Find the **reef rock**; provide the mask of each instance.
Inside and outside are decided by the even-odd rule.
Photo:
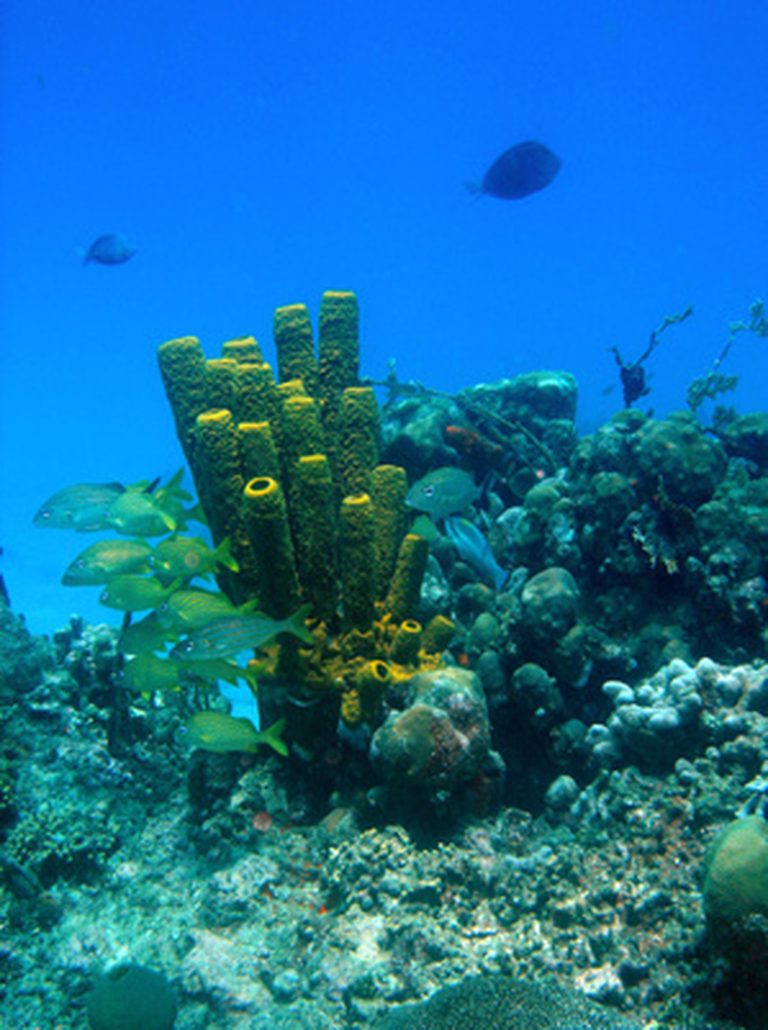
[[[371,746],[371,757],[386,782],[416,791],[422,796],[444,798],[477,775],[484,767],[490,752],[490,728],[486,702],[478,677],[470,671],[459,668],[448,668],[415,675],[410,682],[406,706],[402,711],[392,712],[375,734]]]

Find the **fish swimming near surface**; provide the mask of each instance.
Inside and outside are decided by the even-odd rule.
[[[104,234],[95,239],[83,256],[83,265],[93,262],[105,265],[116,265],[125,263],[137,253],[136,249],[130,245],[122,234]]]
[[[286,619],[276,620],[264,614],[256,612],[220,617],[193,631],[172,649],[171,657],[177,660],[194,662],[219,657],[231,657],[247,649],[260,647],[279,634],[290,633],[309,645],[315,641],[305,624],[312,608],[308,603]]]
[[[503,588],[509,577],[509,573],[500,567],[494,556],[489,542],[483,533],[469,520],[455,516],[448,516],[444,521],[446,533],[461,557],[493,584],[497,591]]]
[[[529,140],[519,143],[502,153],[490,166],[484,176],[481,184],[467,183],[469,191],[479,196],[486,195],[502,199],[520,199],[545,188],[554,180],[561,166],[561,161],[548,147],[536,141]]]
[[[191,744],[196,747],[217,753],[236,752],[256,752],[261,745],[268,745],[284,758],[288,753],[288,748],[281,735],[285,725],[285,719],[280,719],[265,730],[257,730],[248,718],[237,718],[222,712],[214,711],[203,711],[195,714],[188,720],[186,726]]]
[[[438,519],[462,511],[479,498],[482,490],[476,486],[471,476],[463,470],[452,466],[447,466],[428,473],[411,486],[406,498],[406,505],[429,514]]]

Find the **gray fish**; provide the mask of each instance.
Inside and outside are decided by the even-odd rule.
[[[193,631],[172,649],[170,656],[176,660],[193,662],[206,659],[231,657],[245,650],[262,646],[277,635],[283,633],[290,633],[309,644],[313,643],[314,639],[304,623],[312,608],[308,603],[286,619],[276,620],[258,612],[228,615],[215,619]]]
[[[481,185],[466,183],[470,192],[480,195],[487,195],[502,199],[520,199],[545,188],[553,181],[561,166],[561,161],[548,147],[536,141],[524,141],[508,149],[493,162],[486,172]]]
[[[430,472],[415,483],[410,489],[406,498],[407,505],[420,511],[426,512],[438,519],[463,510],[480,497],[481,491],[467,472],[452,466],[447,466]]]
[[[126,262],[136,253],[136,249],[130,245],[122,234],[105,234],[98,237],[89,247],[83,258],[83,265],[93,262],[106,265],[118,265]]]

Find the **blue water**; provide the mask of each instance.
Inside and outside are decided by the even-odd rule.
[[[114,622],[91,591],[59,586],[65,564],[93,538],[33,528],[31,518],[42,500],[67,483],[168,476],[182,463],[154,361],[156,344],[178,335],[197,334],[212,356],[225,338],[254,333],[272,357],[271,318],[275,306],[302,300],[315,312],[324,288],[357,290],[362,312],[363,373],[379,377],[394,356],[400,374],[445,391],[542,367],[569,369],[580,381],[580,425],[592,429],[622,405],[609,345],[636,358],[663,317],[693,304],[695,316],[669,331],[650,361],[653,391],[646,404],[661,414],[683,405],[688,382],[708,369],[727,338],[728,322],[746,316],[751,300],[768,293],[768,78],[765,74],[768,7],[753,1],[493,2],[227,2],[139,0],[123,5],[83,0],[6,0],[2,7],[0,239],[0,540],[3,572],[15,607],[36,631],[51,632],[76,610]],[[465,189],[503,149],[530,137],[547,143],[564,163],[549,189],[520,201],[474,200]],[[733,401],[743,411],[765,407],[768,342],[740,336],[724,370],[742,375]],[[139,253],[124,266],[82,266],[78,250],[105,232],[123,232]]]

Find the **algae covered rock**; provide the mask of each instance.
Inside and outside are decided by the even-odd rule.
[[[573,420],[576,414],[578,385],[574,376],[566,371],[538,370],[488,384],[479,384],[462,391],[459,396],[496,410],[510,420],[532,423],[538,420]]]
[[[557,639],[564,635],[575,623],[579,609],[580,593],[575,579],[568,570],[556,566],[544,570],[531,578],[524,586],[521,597],[524,624],[531,636],[537,639]]]
[[[678,412],[661,421],[648,420],[636,435],[634,445],[637,463],[640,471],[652,489],[660,480],[666,493],[672,501],[694,508],[711,497],[725,471],[726,458],[721,446],[707,437],[696,419],[688,412]]]
[[[574,376],[566,371],[538,370],[488,384],[482,383],[462,391],[457,396],[459,402],[490,413],[511,426],[518,424],[533,434],[559,464],[566,462],[576,443],[575,419],[578,395],[578,385]]]
[[[571,992],[554,984],[532,984],[504,975],[469,977],[458,984],[441,989],[425,1002],[406,1005],[392,1011],[376,1024],[376,1030],[523,1030],[632,1030],[637,1024],[592,1002],[577,992]]]
[[[486,702],[478,677],[467,669],[447,668],[415,675],[410,682],[406,706],[402,711],[392,712],[372,738],[371,757],[386,782],[415,789],[422,795],[448,794],[477,775],[486,763],[490,747],[490,727]]]
[[[726,452],[731,456],[745,459],[755,464],[763,473],[768,472],[768,412],[756,412],[734,417],[730,420],[722,432],[721,438]]]

